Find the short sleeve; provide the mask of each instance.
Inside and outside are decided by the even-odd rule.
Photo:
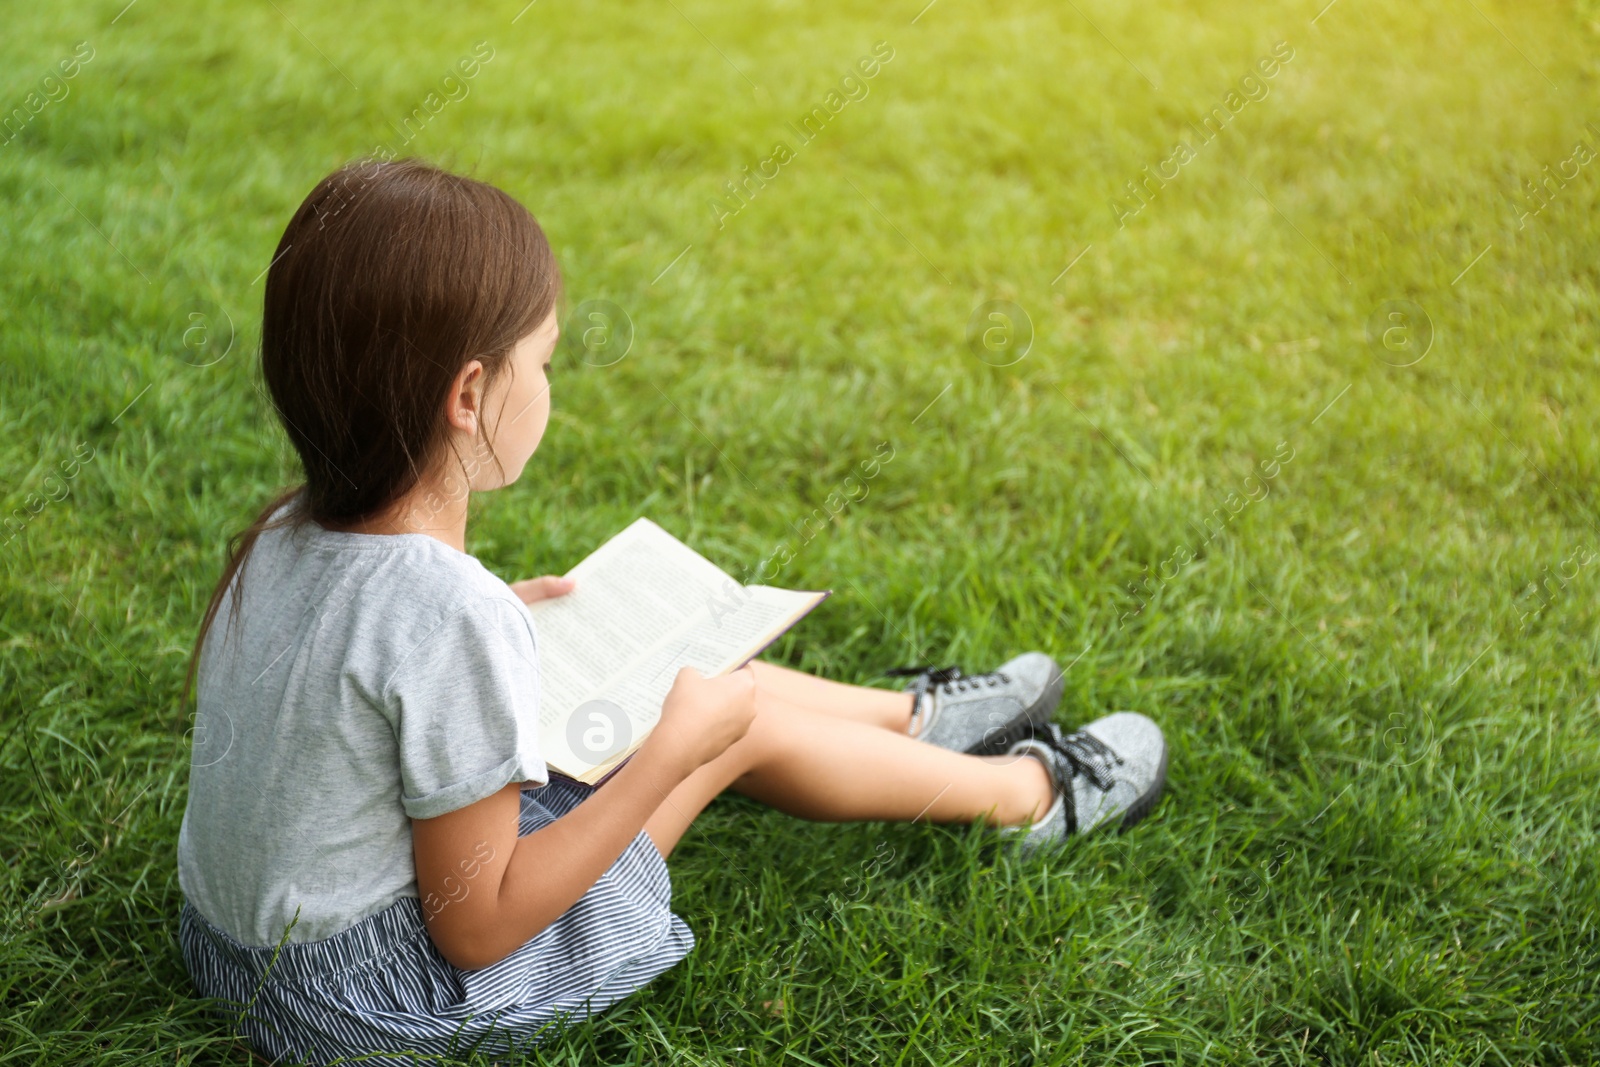
[[[539,681],[534,636],[529,619],[519,604],[497,597],[486,597],[451,614],[405,657],[388,683],[385,700],[397,738],[405,814],[414,819],[432,818],[466,807],[495,793],[513,781],[545,783],[549,779],[538,738]]]

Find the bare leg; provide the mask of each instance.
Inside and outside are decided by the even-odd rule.
[[[836,682],[770,663],[756,661],[751,664],[759,687],[791,704],[797,704],[822,714],[851,719],[903,733],[908,729],[913,700],[912,695],[906,692],[857,686]]]
[[[668,856],[692,821],[714,797],[729,787],[790,814],[818,821],[885,820],[952,822],[988,821],[1000,825],[1026,824],[1044,813],[1053,801],[1053,788],[1042,763],[1030,757],[977,757],[951,752],[861,721],[829,715],[776,696],[761,685],[758,677],[756,718],[746,736],[682,782],[666,798],[644,827],[664,856]]]

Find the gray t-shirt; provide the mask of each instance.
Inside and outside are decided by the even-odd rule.
[[[474,559],[425,534],[379,535],[331,532],[309,521],[262,534],[215,618],[199,664],[189,795],[178,846],[180,884],[186,898],[206,918],[247,946],[276,945],[299,911],[289,942],[321,941],[417,891],[410,820],[436,817],[484,799],[513,781],[548,781],[538,739],[539,680],[532,618],[518,596]],[[230,624],[235,595],[243,609]]]

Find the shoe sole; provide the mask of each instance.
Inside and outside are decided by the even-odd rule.
[[[1063,673],[1058,668],[1053,679],[1037,699],[1015,718],[996,731],[985,734],[984,739],[965,750],[966,755],[1003,755],[1017,742],[1034,739],[1037,726],[1049,721],[1050,714],[1039,717],[1039,708],[1049,708],[1051,713],[1059,702],[1064,691]]]
[[[1164,739],[1155,782],[1147,791],[1134,801],[1125,812],[1118,830],[1119,833],[1125,831],[1142,820],[1150,814],[1162,794],[1167,774],[1168,764],[1168,749]]]

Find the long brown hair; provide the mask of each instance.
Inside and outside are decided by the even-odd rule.
[[[313,521],[329,527],[350,526],[387,508],[415,486],[437,461],[449,437],[443,407],[450,384],[469,358],[483,362],[486,388],[508,364],[509,351],[548,317],[560,293],[559,271],[544,233],[527,209],[498,188],[412,160],[366,161],[344,166],[319,182],[290,219],[266,275],[260,368],[277,414],[302,463],[305,483],[277,494],[249,527],[230,538],[225,564],[197,634],[186,677],[185,702],[193,685],[203,644],[230,587],[234,587],[259,536],[270,528]],[[239,615],[237,587],[229,618]]]

